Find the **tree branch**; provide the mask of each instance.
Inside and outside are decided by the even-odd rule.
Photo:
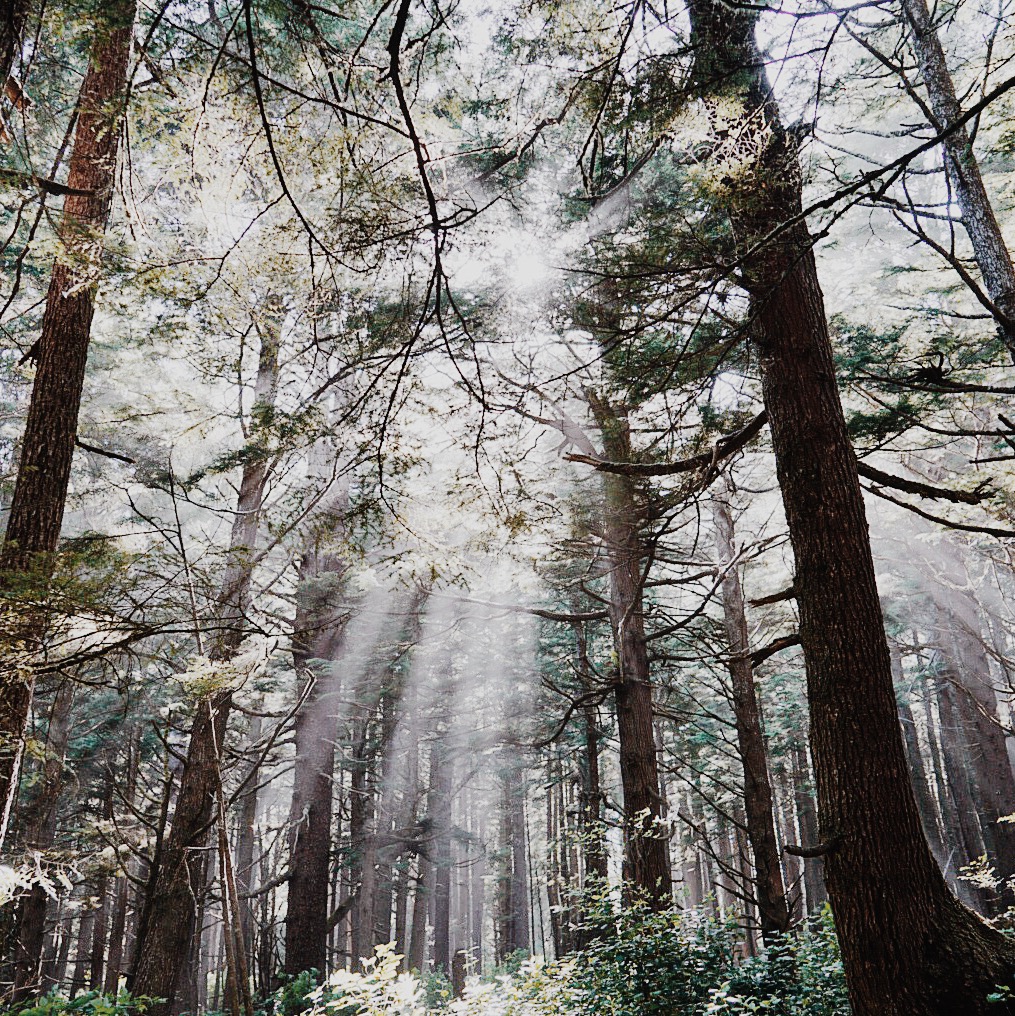
[[[762,411],[750,423],[740,430],[717,441],[712,451],[704,453],[671,463],[649,463],[613,462],[589,455],[571,454],[563,456],[566,460],[584,463],[592,466],[599,471],[631,476],[646,477],[672,475],[706,469],[742,448],[761,432],[768,420],[767,411]]]

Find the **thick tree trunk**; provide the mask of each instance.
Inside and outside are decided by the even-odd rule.
[[[729,649],[728,668],[732,685],[732,698],[738,742],[738,748],[744,776],[744,803],[746,826],[754,862],[756,893],[763,939],[769,945],[790,926],[790,913],[780,863],[773,810],[773,801],[766,749],[753,675],[743,591],[735,559],[734,524],[728,500],[728,488],[713,501],[713,514],[719,567],[726,570],[721,584],[726,633]]]
[[[836,385],[834,362],[811,240],[802,218],[801,182],[794,141],[781,124],[754,37],[756,13],[730,8],[713,0],[692,0],[690,11],[695,55],[694,82],[704,96],[740,100],[754,132],[765,131],[748,179],[733,183],[728,205],[734,231],[747,253],[742,281],[750,296],[751,334],[757,352],[778,474],[795,560],[795,588],[808,681],[811,733],[828,893],[833,909],[854,1016],[928,1016],[995,1011],[985,996],[1011,973],[1015,948],[953,897],[927,847],[910,781],[892,683],[891,666],[876,584],[862,494]]]
[[[655,907],[663,909],[671,904],[671,881],[667,829],[664,821],[653,720],[653,696],[644,623],[641,531],[644,524],[644,513],[636,483],[628,476],[604,473],[604,540],[610,575],[610,617],[617,659],[616,708],[625,819],[624,879]],[[608,460],[625,462],[631,459],[630,427],[624,412],[589,393],[591,407],[602,435],[604,455]]]
[[[145,901],[145,915],[137,945],[132,984],[132,992],[166,1000],[152,1007],[153,1016],[166,1016],[173,1011],[181,970],[187,962],[195,932],[197,895],[205,886],[205,844],[213,819],[216,796],[221,784],[221,751],[232,702],[232,688],[216,690],[198,702],[172,823],[158,864],[153,868]],[[230,540],[229,558],[219,595],[218,632],[208,658],[214,661],[227,661],[235,655],[243,640],[249,606],[259,519],[268,472],[267,451],[254,447],[244,466]],[[277,383],[282,306],[276,298],[269,297],[264,306],[264,320],[256,322],[261,342],[251,428],[252,437],[257,437],[257,423],[273,405]]]
[[[79,95],[76,131],[66,184],[76,192],[66,197],[58,233],[63,251],[53,267],[37,350],[37,367],[23,439],[17,479],[0,558],[0,590],[12,596],[23,592],[29,601],[35,599],[34,581],[44,580],[58,545],[70,477],[102,251],[102,238],[113,197],[122,98],[125,91],[135,5],[134,0],[112,0],[97,25],[89,64]],[[18,664],[19,653],[7,653],[0,667],[0,823],[0,846],[16,787],[34,680],[30,670]],[[32,648],[38,644],[46,621],[27,607],[7,636]]]
[[[965,125],[954,127],[963,115],[936,28],[925,0],[902,0],[902,9],[911,33],[913,46],[934,120],[933,126],[938,132],[949,131],[942,141],[946,170],[989,297],[994,305],[999,333],[1015,361],[1015,268],[985,187],[969,133]]]
[[[4,88],[23,45],[29,7],[28,0],[0,0],[0,92]]]

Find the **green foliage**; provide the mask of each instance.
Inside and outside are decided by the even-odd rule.
[[[76,996],[72,1001],[55,991],[29,1003],[29,1007],[18,1010],[18,1016],[64,1016],[69,1013],[78,1016],[137,1016],[146,1012],[158,1000],[143,996],[133,996],[124,990],[115,995],[109,995],[96,992],[89,992]]]
[[[741,934],[733,923],[723,923],[710,916],[675,912],[653,913],[639,904],[618,913],[592,914],[590,931],[597,936],[576,964],[572,981],[584,1001],[574,1012],[599,1016],[701,1016],[761,1012],[791,1016],[848,1016],[849,1008],[830,912],[825,911],[816,927],[801,930],[757,958],[741,961],[737,958]]]
[[[317,988],[319,979],[317,971],[312,969],[300,973],[287,979],[271,998],[270,1011],[278,1016],[296,1016],[309,1008],[311,1004],[307,997]]]

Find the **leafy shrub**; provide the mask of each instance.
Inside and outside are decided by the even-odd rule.
[[[735,927],[710,917],[673,912],[653,913],[642,906],[635,906],[618,915],[593,915],[594,940],[578,959],[571,982],[579,991],[574,1016],[729,1016],[761,1012],[775,1016],[848,1016],[850,1011],[830,911],[824,911],[815,927],[799,930],[755,959],[738,960],[739,933]]]
[[[419,980],[412,975],[400,972],[401,956],[397,955],[392,944],[377,946],[373,957],[363,961],[363,972],[339,971],[331,974],[325,983],[307,994],[306,998],[309,1003],[308,1016],[426,1016],[423,988]]]
[[[279,1016],[297,1016],[309,1009],[312,1004],[308,996],[318,987],[318,970],[311,969],[289,977],[274,994],[271,999],[270,1011]]]
[[[124,990],[114,996],[93,991],[78,995],[71,1001],[55,991],[31,1002],[29,1007],[17,1010],[18,1016],[137,1016],[147,1011],[157,1000],[147,997],[130,995]]]

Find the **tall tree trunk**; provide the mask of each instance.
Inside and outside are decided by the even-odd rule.
[[[624,880],[646,896],[653,907],[666,908],[671,904],[671,881],[667,831],[663,820],[664,804],[661,797],[653,718],[653,695],[644,625],[642,565],[645,557],[641,541],[644,513],[636,484],[628,475],[604,474],[604,540],[610,575],[610,616],[617,658],[616,706],[625,820]],[[624,411],[587,392],[602,438],[605,457],[613,461],[630,461],[631,455],[629,423]]]
[[[792,748],[793,762],[794,802],[802,842],[809,845],[819,841],[817,816],[812,788],[812,775],[805,746],[797,744]],[[803,858],[807,914],[816,914],[827,898],[824,879],[824,863],[820,856]]]
[[[922,752],[920,747],[915,718],[907,695],[902,691],[899,703],[899,716],[902,727],[907,759],[910,766],[914,791],[925,835],[932,853],[939,866],[943,869],[947,858],[937,807],[932,797]],[[891,644],[893,669],[898,682],[903,674],[901,657],[897,645]]]
[[[714,498],[713,511],[719,567],[724,570],[722,593],[726,633],[729,647],[728,668],[732,685],[732,698],[738,742],[738,748],[744,776],[744,802],[746,826],[754,862],[756,890],[762,936],[767,945],[789,929],[790,915],[780,862],[773,811],[773,798],[766,751],[750,656],[749,636],[742,588],[736,559],[733,519],[729,503],[729,486]]]
[[[153,867],[146,895],[143,933],[138,941],[132,983],[132,992],[166,1000],[152,1007],[153,1016],[166,1016],[173,1011],[181,970],[187,960],[195,931],[197,891],[205,885],[204,849],[221,780],[222,746],[232,702],[232,688],[226,687],[213,692],[198,703],[170,831],[157,865]],[[260,420],[269,417],[278,381],[279,348],[283,309],[280,301],[272,295],[264,302],[262,320],[255,321],[261,342],[250,429],[252,446],[242,471],[237,507],[230,538],[229,557],[219,594],[217,618],[220,628],[208,658],[224,663],[234,657],[245,636],[260,514],[268,475],[269,451],[258,446]]]
[[[73,1000],[78,992],[86,990],[87,986],[91,939],[95,921],[95,910],[90,908],[81,912],[78,924],[78,931],[74,955],[73,971],[69,991],[69,998]]]
[[[422,973],[428,969],[426,951],[429,902],[433,891],[433,879],[434,867],[425,853],[420,853],[418,860],[418,871],[415,881],[408,961],[409,969]]]
[[[360,683],[356,697],[360,713],[353,722],[352,745],[352,767],[350,776],[348,873],[351,891],[356,896],[350,922],[351,942],[351,970],[361,970],[363,961],[373,954],[373,917],[375,897],[375,855],[373,828],[375,805],[374,789],[371,774],[373,758],[369,732],[374,718],[374,703],[364,704],[363,697],[367,694],[370,683],[368,679]]]
[[[428,806],[428,815],[432,824],[433,837],[432,844],[434,871],[434,930],[433,967],[451,978],[451,912],[452,856],[451,848],[453,763],[443,734],[440,738],[433,744],[431,758],[430,792]]]
[[[255,919],[252,900],[249,895],[253,884],[254,872],[255,823],[257,818],[259,766],[255,760],[245,775],[245,788],[240,798],[237,820],[237,836],[235,874],[236,889],[239,896],[240,918],[240,932],[246,967],[253,970],[254,958],[254,933]],[[256,745],[261,732],[261,718],[253,715],[248,736],[252,745]]]
[[[125,872],[114,881],[105,973],[102,990],[106,994],[117,994],[125,952],[125,935],[127,924],[127,914],[131,881]],[[128,742],[122,799],[130,811],[134,808],[141,749],[141,733],[135,730]],[[136,858],[128,858],[123,861],[129,873],[131,867],[137,863]]]
[[[52,270],[37,351],[37,368],[23,437],[17,479],[0,557],[0,588],[9,595],[23,593],[30,603],[37,595],[32,586],[47,575],[58,544],[70,478],[102,250],[102,239],[113,198],[120,124],[135,10],[135,0],[113,0],[96,26],[90,59],[79,96],[76,130],[66,185],[75,192],[66,196],[58,232],[62,251]],[[30,669],[18,664],[19,653],[6,653],[0,669],[0,846],[14,796],[35,679]],[[7,636],[32,648],[38,644],[46,622],[28,606]]]
[[[802,187],[795,141],[783,128],[754,36],[757,13],[706,0],[692,0],[689,9],[695,58],[693,82],[705,97],[739,100],[753,136],[764,130],[749,181],[733,182],[728,212],[745,256],[743,284],[750,296],[751,337],[757,352],[781,491],[795,558],[795,587],[807,673],[810,723],[828,893],[833,909],[854,1016],[928,1016],[995,1011],[986,995],[1011,972],[1015,948],[952,895],[928,849],[911,785],[893,689],[890,659],[876,584],[862,493],[836,385],[834,362],[810,235],[802,217]]]
[[[1002,232],[986,190],[969,132],[965,125],[954,127],[963,115],[936,28],[925,0],[902,0],[902,9],[911,33],[913,46],[934,120],[932,126],[939,132],[948,132],[942,140],[946,170],[989,297],[994,306],[999,332],[1011,356],[1015,362],[1015,269]]]
[[[608,873],[602,816],[604,798],[601,785],[599,758],[599,731],[597,719],[597,707],[590,701],[583,706],[583,737],[584,743],[581,796],[580,800],[581,838],[586,876],[605,881]],[[574,632],[579,674],[584,688],[591,691],[592,679],[584,627],[581,622],[572,622]]]
[[[332,806],[338,700],[342,676],[337,661],[342,655],[342,624],[332,618],[328,589],[341,585],[342,570],[337,562],[312,549],[303,555],[292,649],[297,672],[303,679],[303,703],[296,717],[294,737],[296,754],[290,817],[290,875],[285,926],[285,974],[292,976],[313,969],[322,979],[327,972],[328,914],[328,887],[330,875]]]

